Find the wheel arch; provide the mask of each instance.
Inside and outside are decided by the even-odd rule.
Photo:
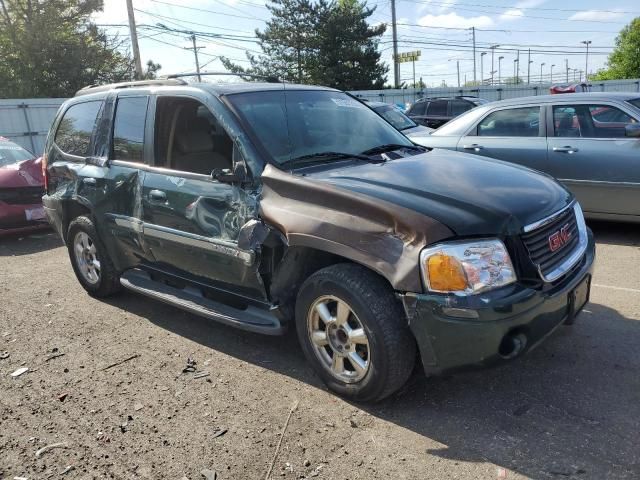
[[[78,198],[73,199],[69,199],[62,202],[62,233],[64,241],[66,242],[68,230],[70,223],[76,218],[83,215],[87,215],[93,219],[93,211],[90,205],[82,199]]]

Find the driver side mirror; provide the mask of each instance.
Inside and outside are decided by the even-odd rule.
[[[211,174],[212,178],[222,183],[227,183],[231,184],[236,183],[244,183],[248,180],[248,176],[246,166],[243,162],[237,162],[235,165],[233,170],[229,169],[214,169]]]
[[[640,123],[630,123],[632,124],[627,124],[625,127],[625,136],[628,137],[636,138],[640,138]]]

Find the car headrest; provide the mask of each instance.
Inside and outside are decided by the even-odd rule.
[[[210,124],[206,119],[200,118],[194,118],[183,130],[176,133],[175,142],[175,146],[176,150],[182,153],[193,153],[209,151],[213,151],[213,140],[210,133]]]

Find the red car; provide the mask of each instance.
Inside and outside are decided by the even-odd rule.
[[[44,182],[42,172],[41,158],[36,159],[34,155],[16,144],[3,137],[0,137],[0,236],[11,233],[22,233],[48,227],[41,199],[44,192]]]

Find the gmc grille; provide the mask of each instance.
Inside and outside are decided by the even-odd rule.
[[[538,268],[544,278],[553,272],[573,253],[580,243],[580,234],[577,223],[574,208],[568,208],[550,221],[533,230],[522,235],[522,239],[532,261]]]
[[[8,204],[21,205],[40,204],[42,201],[42,196],[44,193],[44,187],[39,186],[35,187],[30,187],[12,188],[0,189],[0,201]]]

